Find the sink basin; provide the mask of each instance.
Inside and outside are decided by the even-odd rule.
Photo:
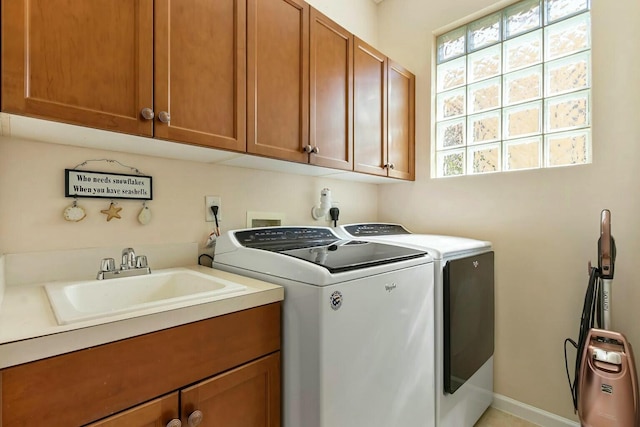
[[[178,268],[158,271],[148,275],[114,279],[67,283],[49,283],[44,286],[58,323],[62,325],[158,307],[177,308],[211,301],[221,296],[246,290],[245,286],[184,268]]]

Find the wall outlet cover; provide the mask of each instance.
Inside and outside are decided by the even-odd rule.
[[[217,215],[219,224],[222,221],[221,212],[222,211],[221,206],[221,196],[205,196],[205,218],[206,222],[215,222],[214,216],[211,207],[214,206],[218,206],[218,211]]]

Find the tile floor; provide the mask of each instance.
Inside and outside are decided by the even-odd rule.
[[[537,427],[537,425],[490,407],[477,422],[474,427]]]

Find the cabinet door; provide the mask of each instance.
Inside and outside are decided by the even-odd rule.
[[[308,162],[308,156],[304,149],[308,144],[309,72],[308,62],[309,50],[309,7],[303,0],[248,0],[248,28],[247,33],[248,53],[247,57],[248,77],[247,115],[248,121],[247,140],[247,152],[297,162]]]
[[[387,80],[387,59],[384,55],[361,40],[355,37],[354,64],[354,171],[385,176],[387,175],[387,134],[386,130],[387,122],[387,92],[386,88]]]
[[[159,138],[238,151],[246,151],[246,0],[191,0],[187,2],[166,0],[156,0],[155,7],[155,136]],[[161,117],[162,112],[169,113],[169,119],[166,123],[166,116]]]
[[[202,422],[199,427],[221,426],[230,427],[279,427],[281,423],[280,404],[280,351],[272,354],[181,391],[181,412],[183,425],[189,425],[188,418],[196,411],[200,411],[202,415]]]
[[[0,370],[0,424],[4,427],[29,426],[45,427],[76,426],[85,424],[135,406],[168,393],[279,350],[281,346],[281,303],[274,303],[195,322],[24,364]]]
[[[123,426],[132,427],[163,427],[168,426],[170,421],[175,419],[179,419],[178,408],[179,408],[178,391],[171,394],[137,406],[131,409],[96,422],[89,425],[86,427],[119,427]]]
[[[115,131],[151,136],[153,123],[140,117],[142,108],[152,108],[153,50],[153,0],[2,0],[2,107],[3,111]]]
[[[387,134],[388,142],[387,154],[389,167],[388,176],[412,181],[415,179],[415,112],[414,108],[415,86],[415,78],[413,74],[392,60],[388,60],[388,130]]]
[[[310,145],[315,148],[310,157],[310,163],[322,166],[353,171],[353,141],[352,137],[353,97],[353,36],[343,28],[311,7],[310,36]]]

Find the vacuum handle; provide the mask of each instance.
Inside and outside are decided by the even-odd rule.
[[[600,312],[599,323],[599,327],[606,330],[612,330],[611,319],[611,314],[612,284],[613,280],[609,279],[602,279],[600,282],[600,287],[599,291],[600,295],[599,308]]]
[[[611,230],[611,212],[606,208],[601,214],[600,240],[599,241],[599,266],[601,274],[601,278],[606,279],[613,279],[614,263],[614,259],[615,255],[613,254]]]

